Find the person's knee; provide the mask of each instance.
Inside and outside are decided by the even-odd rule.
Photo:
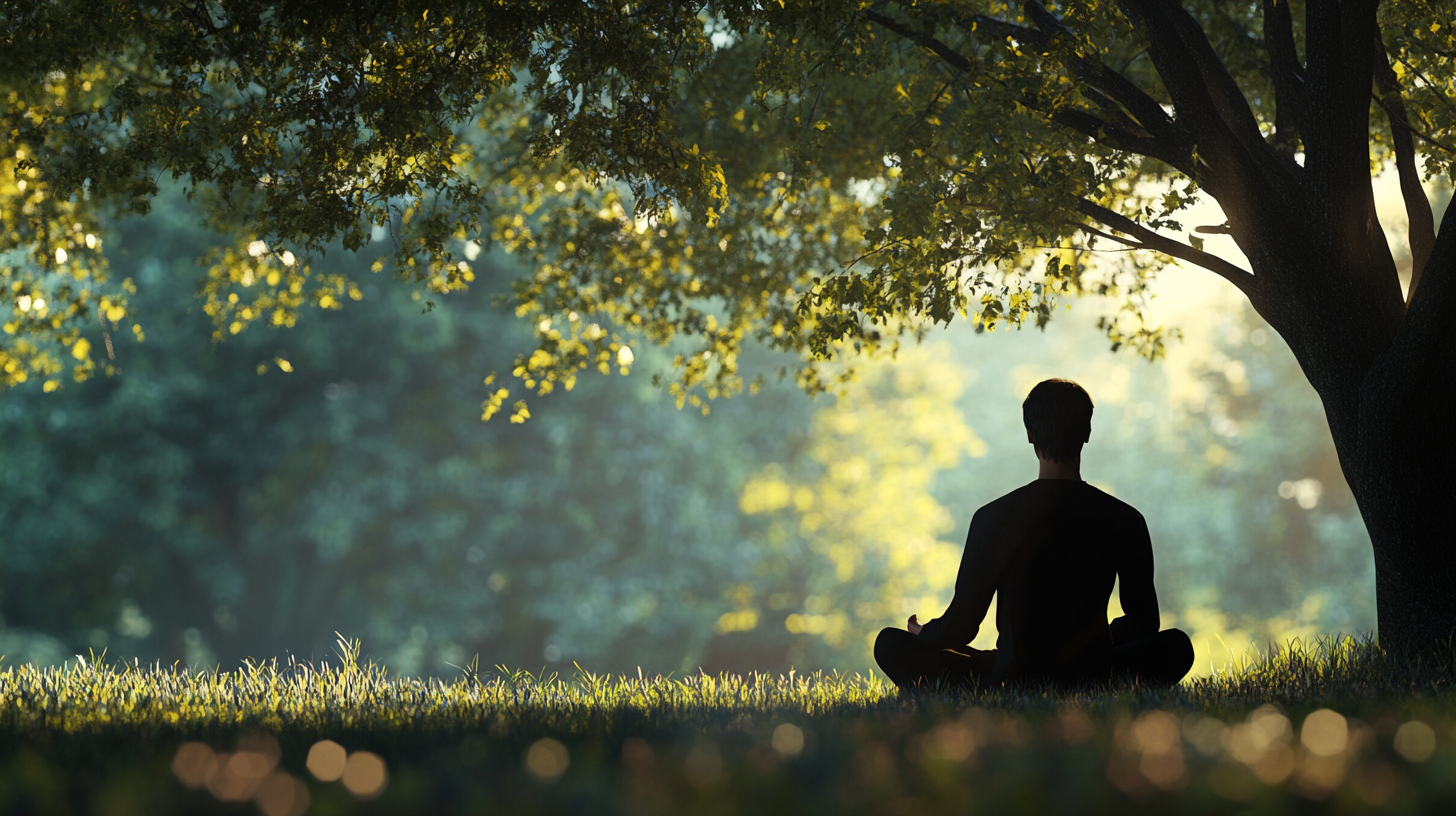
[[[873,653],[875,660],[883,669],[888,661],[893,661],[898,656],[904,653],[914,638],[908,631],[888,626],[879,633],[874,644]]]
[[[1159,632],[1158,637],[1161,642],[1160,646],[1169,667],[1175,671],[1179,680],[1190,671],[1194,662],[1194,648],[1190,637],[1180,629],[1173,628]]]

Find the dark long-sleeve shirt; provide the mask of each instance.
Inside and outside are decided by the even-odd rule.
[[[973,517],[951,604],[943,615],[925,624],[917,639],[925,646],[960,649],[974,639],[994,594],[998,594],[996,665],[992,680],[1077,678],[1102,672],[1109,661],[1113,641],[1122,642],[1157,633],[1160,624],[1149,533],[1143,517],[1133,507],[1081,481],[1038,479],[982,507]],[[1108,626],[1107,605],[1116,579],[1120,579],[1120,599],[1125,615]]]

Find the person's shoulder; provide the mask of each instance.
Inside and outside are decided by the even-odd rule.
[[[1140,521],[1144,520],[1142,514],[1135,507],[1088,482],[1081,482],[1088,500],[1106,512]]]
[[[1035,488],[1038,483],[1034,481],[1015,489],[983,505],[976,511],[975,515],[985,517],[993,516],[1012,511],[1026,500],[1031,491]]]
[[[1014,505],[1024,501],[1036,494],[1043,480],[1035,480],[1014,489],[989,503],[985,507],[1003,506]]]

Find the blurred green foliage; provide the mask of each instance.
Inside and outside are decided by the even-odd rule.
[[[584,377],[572,391],[541,402],[528,424],[481,423],[476,407],[492,389],[481,377],[504,366],[531,331],[490,300],[517,272],[483,255],[480,286],[428,313],[394,286],[363,284],[360,302],[285,330],[260,329],[213,343],[213,324],[188,294],[194,259],[209,241],[178,196],[162,197],[155,215],[112,232],[112,267],[139,283],[133,306],[149,327],[145,342],[114,338],[118,376],[68,385],[60,393],[8,390],[0,404],[0,655],[49,665],[94,648],[115,657],[230,665],[245,657],[325,654],[336,630],[359,637],[396,673],[448,675],[476,654],[488,664],[671,672],[836,667],[870,672],[869,640],[879,628],[944,609],[971,512],[1035,475],[1018,405],[1033,382],[1054,374],[1085,382],[1098,405],[1083,475],[1143,510],[1153,532],[1165,622],[1191,631],[1203,671],[1272,638],[1374,628],[1368,540],[1333,457],[1319,404],[1281,342],[1251,315],[1228,309],[1155,366],[1107,354],[1084,318],[1041,332],[943,335],[862,368],[842,394],[811,401],[790,383],[770,383],[758,395],[721,402],[711,416],[680,410],[641,374],[670,367],[671,349],[641,348],[636,378]],[[783,360],[757,350],[753,365],[770,370]],[[321,263],[350,264],[351,254],[332,253]],[[995,644],[990,622],[976,644]]]
[[[60,394],[11,390],[0,408],[0,544],[6,625],[60,639],[42,658],[109,648],[112,654],[194,662],[322,650],[338,629],[365,636],[397,670],[438,672],[478,651],[497,660],[530,665],[565,654],[621,668],[638,659],[668,671],[686,667],[710,633],[719,586],[744,564],[748,535],[734,492],[754,460],[781,449],[808,403],[787,388],[766,395],[714,424],[676,410],[645,382],[590,378],[567,400],[543,406],[528,425],[480,422],[481,375],[507,363],[525,329],[490,301],[487,287],[427,314],[395,287],[366,287],[364,302],[287,331],[256,331],[213,345],[208,317],[189,308],[192,259],[210,237],[194,230],[181,202],[175,199],[116,237],[112,263],[139,282],[134,307],[150,318],[146,343],[117,342],[119,376],[70,385]]]

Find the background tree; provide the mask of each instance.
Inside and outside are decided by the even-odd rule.
[[[490,302],[513,275],[482,263],[478,290],[424,315],[405,291],[366,284],[360,303],[283,332],[252,332],[213,346],[211,320],[193,303],[194,259],[218,237],[196,227],[197,214],[173,191],[155,200],[155,215],[110,231],[111,264],[138,284],[133,307],[151,316],[146,344],[119,347],[120,375],[70,385],[59,394],[24,388],[6,392],[0,415],[0,634],[7,660],[58,660],[93,649],[116,658],[231,666],[246,657],[330,657],[335,630],[363,640],[371,654],[399,673],[448,674],[478,653],[484,665],[569,668],[574,659],[602,670],[686,671],[701,663],[726,587],[744,579],[745,550],[757,524],[738,513],[737,489],[766,458],[788,449],[810,406],[792,387],[780,386],[750,404],[726,404],[717,424],[678,411],[647,384],[597,378],[580,386],[576,399],[525,424],[481,423],[475,406],[487,391],[476,371],[506,364],[531,332]],[[333,253],[320,266],[348,262],[348,253]],[[36,633],[54,648],[36,648]]]
[[[1422,2],[1214,4],[1130,0],[1008,7],[993,3],[520,5],[440,8],[324,2],[296,8],[245,4],[8,4],[0,74],[11,88],[3,126],[16,144],[5,189],[7,284],[17,294],[2,367],[12,382],[39,372],[52,385],[68,352],[74,375],[87,376],[94,344],[80,330],[95,313],[113,325],[126,316],[124,292],[105,288],[95,212],[118,201],[143,211],[158,169],[178,174],[236,239],[213,255],[204,292],[220,333],[237,333],[255,320],[289,326],[305,302],[331,308],[359,295],[363,268],[320,274],[308,262],[335,238],[349,251],[392,239],[378,264],[438,293],[468,284],[473,239],[492,240],[526,257],[533,272],[514,289],[517,311],[536,326],[538,347],[513,368],[528,390],[573,386],[579,369],[632,363],[612,325],[664,342],[685,333],[700,345],[678,357],[672,389],[685,401],[737,390],[741,344],[753,335],[803,355],[802,384],[822,388],[820,361],[842,349],[871,350],[962,314],[983,326],[1048,320],[1059,295],[1092,291],[1123,295],[1127,309],[1101,324],[1113,344],[1159,356],[1166,332],[1141,321],[1139,301],[1154,265],[1170,256],[1209,269],[1234,285],[1286,341],[1323,402],[1337,451],[1374,543],[1382,637],[1431,643],[1456,626],[1456,558],[1441,543],[1454,481],[1439,464],[1456,451],[1450,413],[1455,237],[1437,230],[1419,175],[1448,174],[1455,126],[1450,15]],[[1407,203],[1412,265],[1405,289],[1372,203],[1371,170],[1393,162]],[[1202,233],[1229,237],[1248,259],[1248,271],[1213,253],[1174,220],[1199,191],[1217,201],[1228,219]],[[1119,265],[1063,263],[1078,238],[1135,249]],[[486,416],[507,405],[504,386],[484,402]]]

